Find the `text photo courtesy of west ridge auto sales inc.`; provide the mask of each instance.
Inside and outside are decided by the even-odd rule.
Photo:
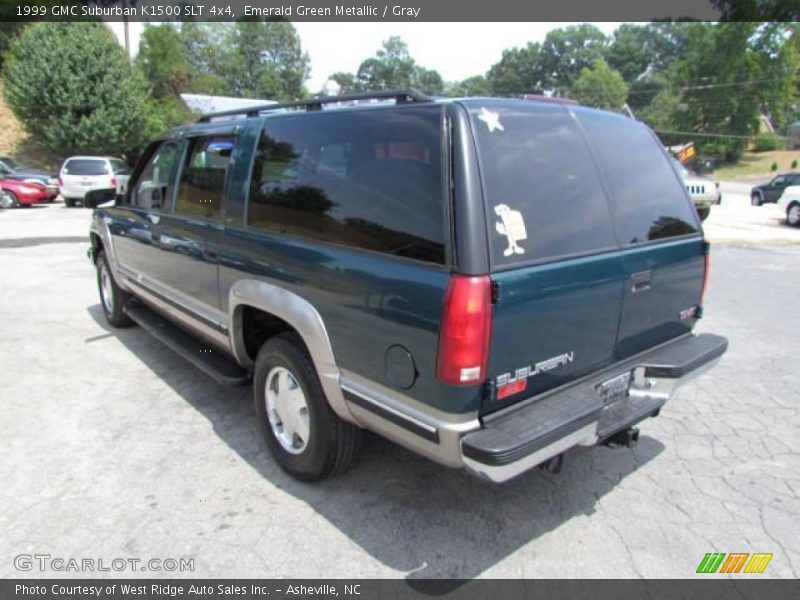
[[[98,598],[453,597],[597,597],[795,597],[800,569],[800,327],[794,311],[800,292],[800,21],[790,3],[691,0],[681,7],[616,4],[603,12],[577,1],[536,10],[502,0],[494,8],[471,3],[351,4],[136,1],[48,1],[3,5],[0,32],[0,317],[3,382],[0,436],[0,598]]]

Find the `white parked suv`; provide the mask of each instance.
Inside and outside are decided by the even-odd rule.
[[[59,174],[60,192],[67,207],[72,207],[79,203],[85,206],[96,206],[100,203],[113,199],[118,194],[124,194],[130,176],[131,170],[123,160],[113,157],[87,156],[76,156],[66,159],[62,166]]]
[[[786,223],[791,226],[800,227],[800,185],[786,187],[778,200],[777,205],[778,209],[786,216]]]

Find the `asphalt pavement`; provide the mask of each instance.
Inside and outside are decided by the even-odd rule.
[[[698,329],[728,335],[731,348],[716,368],[682,390],[657,417],[642,424],[640,444],[632,449],[591,448],[571,451],[560,475],[534,471],[500,486],[434,464],[375,436],[368,436],[359,465],[345,475],[320,484],[297,483],[282,472],[268,454],[255,419],[249,390],[220,387],[138,328],[114,331],[104,323],[91,263],[85,258],[90,211],[56,206],[0,211],[0,331],[3,377],[0,440],[0,577],[401,577],[508,578],[575,577],[646,577],[691,578],[707,552],[766,552],[774,555],[762,577],[797,577],[800,572],[800,375],[798,371],[800,245],[714,245],[706,311]],[[34,554],[101,561],[108,566],[115,559],[191,559],[192,571],[137,567],[101,572],[41,570],[14,557]]]

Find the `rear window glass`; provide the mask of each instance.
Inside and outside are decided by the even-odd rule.
[[[491,258],[494,266],[504,266],[551,258],[593,252],[616,247],[608,204],[585,140],[574,120],[562,105],[495,100],[487,103],[469,102],[468,107],[476,137],[487,208]]]
[[[621,241],[626,244],[632,244],[696,233],[698,229],[694,209],[657,138],[642,124],[629,118],[603,112],[575,108],[576,113],[596,151],[599,163],[607,178],[612,201],[617,211]]]
[[[91,176],[104,175],[109,173],[107,161],[98,159],[71,159],[66,162],[63,169],[64,173],[68,175]]]
[[[444,263],[442,118],[441,107],[429,106],[355,111],[339,111],[300,116],[281,117],[267,120],[257,149],[247,212],[249,227],[436,263]]]

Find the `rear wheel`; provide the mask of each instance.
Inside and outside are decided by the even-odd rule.
[[[0,190],[0,208],[12,208],[19,207],[20,204],[16,196],[11,192],[7,190]]]
[[[111,271],[104,251],[99,251],[96,263],[98,287],[100,295],[101,303],[106,319],[112,326],[120,328],[124,327],[128,327],[134,324],[124,311],[124,305],[131,296],[119,287],[115,281]]]
[[[64,203],[66,208],[71,208],[75,206],[75,200],[70,198],[64,198]]]
[[[786,222],[789,226],[800,227],[800,203],[794,203],[790,205],[787,211]]]
[[[705,221],[708,216],[709,216],[710,212],[710,208],[698,208],[697,211],[699,217],[700,217],[701,221]]]
[[[361,430],[339,418],[328,404],[312,362],[299,336],[293,333],[277,335],[263,345],[256,360],[254,380],[254,404],[270,451],[280,466],[295,478],[305,481],[321,480],[344,471],[356,460],[361,440]]]

